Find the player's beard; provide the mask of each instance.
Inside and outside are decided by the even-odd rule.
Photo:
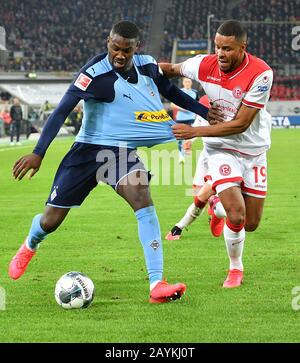
[[[222,60],[218,59],[219,69],[220,67],[221,71],[225,72],[229,72],[231,69],[232,67],[232,63],[231,65],[230,61],[223,59]]]

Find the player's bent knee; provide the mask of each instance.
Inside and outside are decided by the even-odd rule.
[[[230,211],[228,213],[226,210],[228,220],[229,220],[231,224],[236,225],[240,225],[245,224],[245,215],[241,213],[238,213]]]
[[[129,185],[120,185],[117,190],[118,194],[124,198],[135,211],[142,208],[147,207],[153,204],[150,193],[150,190],[148,185],[135,185],[137,186]]]
[[[248,232],[252,232],[256,230],[259,224],[259,221],[255,222],[246,222],[245,226],[245,230]]]
[[[40,222],[41,226],[44,231],[49,233],[53,232],[60,226],[67,214],[69,210],[70,209],[63,209],[59,208],[47,207],[46,211],[42,217]]]
[[[136,210],[149,206],[153,204],[152,201],[150,194],[150,191],[148,186],[138,186],[140,187],[136,187],[134,192],[131,197],[131,201],[130,203],[132,206],[134,210]]]
[[[44,219],[42,218],[40,223],[43,230],[48,233],[54,232],[59,226],[62,223],[56,220],[52,220],[54,219],[48,218]]]
[[[227,216],[228,222],[229,220],[230,225],[237,226],[243,226],[245,221],[243,218],[239,218],[229,219],[228,218]]]

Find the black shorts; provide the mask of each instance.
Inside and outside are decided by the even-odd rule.
[[[103,182],[116,189],[120,180],[133,171],[140,170],[148,173],[148,181],[150,179],[150,175],[145,168],[138,156],[135,149],[129,149],[122,147],[116,147],[96,145],[76,142],[72,146],[70,150],[65,156],[60,164],[55,176],[51,191],[46,204],[57,207],[66,208],[77,207],[81,205],[92,189],[96,187],[99,182]]]

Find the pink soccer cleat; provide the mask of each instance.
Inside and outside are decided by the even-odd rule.
[[[224,218],[219,218],[215,215],[214,210],[216,204],[220,201],[219,197],[215,196],[210,197],[208,201],[209,204],[208,213],[210,215],[210,219],[209,224],[210,222],[210,228],[212,233],[215,237],[219,237],[222,235],[224,227]]]
[[[186,285],[182,283],[178,283],[173,285],[168,284],[166,281],[161,281],[157,283],[157,285],[151,290],[150,297],[150,303],[164,303],[176,300],[176,299],[180,299],[185,292],[186,290]]]
[[[179,240],[181,237],[182,229],[181,229],[175,225],[171,230],[172,231],[169,231],[165,238],[167,240]]]
[[[232,269],[231,271],[230,269],[227,277],[223,284],[223,287],[226,288],[233,288],[238,287],[242,284],[243,280],[243,271],[236,269]]]
[[[17,253],[16,254],[11,261],[9,267],[9,275],[11,278],[16,280],[24,274],[26,270],[27,266],[36,252],[28,249],[26,245],[26,240],[21,246]]]

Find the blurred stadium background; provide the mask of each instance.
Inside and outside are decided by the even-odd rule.
[[[210,53],[214,51],[213,40],[215,32],[219,24],[226,19],[234,18],[243,21],[247,25],[249,36],[248,52],[264,59],[274,69],[275,77],[271,98],[268,107],[273,117],[273,126],[281,127],[300,126],[300,0],[268,0],[164,0],[112,0],[108,2],[104,0],[65,0],[62,6],[59,0],[14,0],[6,1],[0,0],[0,134],[2,142],[9,140],[10,122],[9,112],[14,97],[19,97],[23,109],[22,138],[37,138],[45,121],[59,101],[75,74],[91,56],[106,51],[106,38],[113,23],[123,19],[135,21],[142,31],[142,41],[141,52],[151,54],[159,61],[168,61],[179,62],[198,53]],[[80,105],[70,116],[60,133],[64,134],[77,133],[82,115]],[[200,94],[199,84],[193,86],[198,89]],[[172,111],[167,102],[166,107]]]

